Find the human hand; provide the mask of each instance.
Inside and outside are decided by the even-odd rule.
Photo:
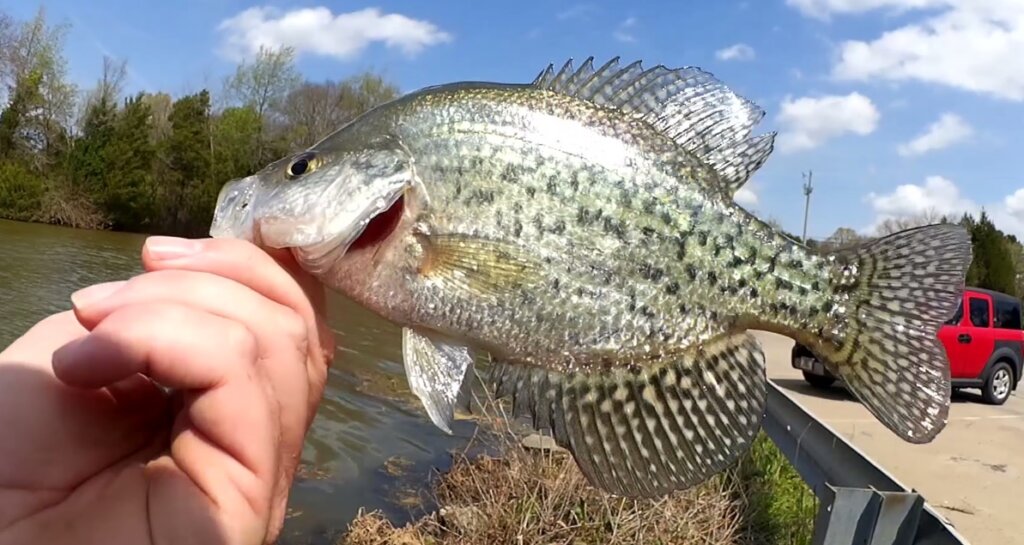
[[[242,240],[189,240],[153,237],[142,250],[145,273],[128,281],[92,286],[72,296],[74,310],[44,319],[0,354],[0,543],[221,543],[254,544],[274,541],[282,527],[288,493],[306,434],[322,394],[333,351],[333,338],[323,319],[324,289],[283,252],[268,253]],[[169,396],[157,384],[176,390]]]

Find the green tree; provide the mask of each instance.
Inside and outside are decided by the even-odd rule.
[[[152,178],[155,147],[150,138],[151,128],[151,111],[141,94],[126,100],[114,123],[109,144],[104,151],[103,162],[106,170],[105,187],[101,202],[115,229],[138,231],[145,230],[154,223],[155,196]]]
[[[172,130],[166,142],[166,161],[171,174],[165,182],[162,194],[165,216],[169,219],[168,227],[174,232],[184,234],[198,234],[204,217],[212,217],[213,204],[205,194],[209,192],[211,159],[209,126],[210,98],[208,91],[203,90],[198,93],[185,96],[175,100],[168,118]]]
[[[1013,259],[1005,234],[998,230],[983,210],[978,219],[966,217],[960,223],[970,230],[973,248],[973,260],[967,274],[967,285],[996,290],[1016,296],[1016,277]]]
[[[212,133],[214,163],[213,168],[213,177],[219,185],[233,179],[253,174],[262,166],[254,152],[259,138],[261,121],[256,111],[248,107],[234,107],[225,109],[213,122]]]
[[[42,75],[38,71],[28,73],[23,79],[16,84],[11,94],[11,101],[0,115],[0,159],[12,159],[23,147],[20,134],[26,117],[41,101],[40,86]]]

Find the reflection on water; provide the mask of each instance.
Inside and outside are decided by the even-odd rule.
[[[465,443],[472,431],[472,424],[457,420],[451,438],[433,427],[408,389],[401,363],[400,336],[395,327],[344,298],[332,294],[328,314],[338,342],[338,353],[321,406],[302,452],[304,468],[293,486],[289,514],[281,544],[329,543],[344,529],[360,507],[382,509],[399,521],[408,515],[407,509],[395,506],[389,498],[395,483],[381,468],[387,459],[396,456],[411,462],[410,473],[415,485],[424,484],[430,466],[445,464],[447,450]],[[0,308],[5,313],[0,322],[0,346],[6,346],[25,329],[46,315],[70,308],[69,295],[77,289],[98,282],[123,279],[142,272],[138,256],[144,237],[139,235],[78,230],[0,220]]]

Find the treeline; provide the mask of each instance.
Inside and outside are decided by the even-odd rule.
[[[30,21],[18,21],[0,12],[0,104],[6,104],[0,114],[0,217],[81,227],[194,236],[207,234],[217,194],[227,180],[252,174],[274,159],[309,146],[369,108],[398,96],[398,89],[379,76],[367,73],[339,82],[305,82],[294,67],[293,49],[261,50],[253,61],[240,64],[215,95],[207,89],[175,97],[163,92],[123,95],[127,64],[102,58],[102,75],[92,89],[82,91],[67,81],[63,47],[67,25],[49,25],[42,10]]]
[[[931,210],[913,217],[887,220],[877,228],[877,235],[886,235],[910,228],[937,223],[958,223],[970,231],[973,245],[973,259],[966,280],[968,286],[990,289],[1020,297],[1024,295],[1024,246],[1016,236],[999,230],[984,210],[977,217],[967,214],[960,216],[943,216]],[[848,228],[840,228],[827,239],[816,244],[826,250],[840,250],[871,240]]]

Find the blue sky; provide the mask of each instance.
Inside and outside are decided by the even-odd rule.
[[[946,214],[987,209],[1002,228],[1024,237],[1024,179],[1019,168],[1024,127],[1024,0],[724,0],[701,2],[492,2],[180,0],[174,3],[112,0],[56,0],[44,2],[50,21],[71,23],[66,49],[71,79],[86,89],[98,78],[103,53],[129,61],[128,91],[162,91],[179,94],[208,87],[217,92],[223,77],[260,44],[296,46],[300,69],[309,80],[338,79],[369,68],[383,73],[405,90],[458,80],[530,81],[550,61],[559,65],[567,58],[605,60],[613,56],[655,64],[701,66],[767,111],[757,132],[780,131],[774,154],[737,199],[763,217],[775,217],[789,230],[800,232],[803,211],[802,172],[813,169],[815,185],[808,234],[823,238],[842,225],[868,232],[881,218],[911,215],[930,208]],[[20,18],[32,17],[40,3],[0,0],[0,8]]]

